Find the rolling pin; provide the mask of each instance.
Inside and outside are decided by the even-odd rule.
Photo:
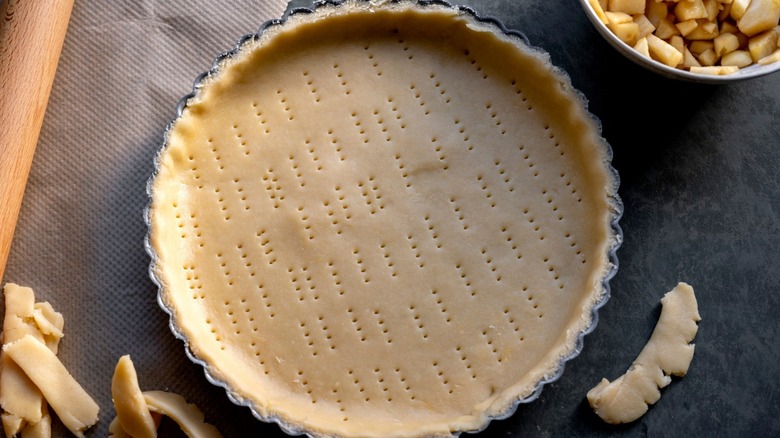
[[[71,13],[74,0],[0,0],[0,281],[3,276],[29,172]]]

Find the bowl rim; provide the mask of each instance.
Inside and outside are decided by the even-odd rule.
[[[256,419],[268,423],[276,423],[284,433],[294,436],[300,435],[315,436],[300,425],[291,424],[274,414],[263,414],[252,401],[243,397],[231,387],[229,383],[219,378],[208,363],[193,352],[188,338],[178,326],[172,308],[165,302],[164,295],[165,284],[158,273],[160,258],[151,242],[154,183],[160,171],[163,155],[168,147],[168,137],[175,122],[182,116],[190,101],[198,96],[200,90],[208,81],[219,73],[225,61],[240,53],[244,46],[261,39],[265,33],[283,25],[293,16],[310,14],[321,8],[341,6],[352,1],[371,3],[378,0],[315,0],[312,7],[290,7],[281,17],[269,20],[262,24],[256,32],[242,36],[232,49],[217,56],[209,69],[196,77],[190,93],[182,97],[178,102],[174,116],[165,127],[161,144],[153,158],[153,169],[146,185],[147,203],[142,214],[146,228],[144,247],[150,258],[148,273],[157,290],[157,301],[159,306],[169,317],[169,328],[175,337],[183,342],[186,356],[191,362],[202,367],[206,378],[209,383],[225,390],[230,401],[236,405],[248,408]],[[569,75],[559,67],[552,64],[552,70],[558,75],[570,92],[574,93],[583,106],[585,114],[594,124],[595,133],[604,150],[604,165],[612,186],[606,192],[610,214],[608,219],[609,239],[606,250],[607,259],[599,283],[601,290],[589,311],[590,323],[578,332],[572,351],[560,358],[557,367],[539,381],[533,391],[525,397],[516,399],[505,411],[488,417],[479,429],[451,431],[452,435],[457,437],[464,433],[474,434],[484,431],[493,420],[501,420],[511,417],[521,405],[532,402],[539,398],[545,385],[555,382],[562,377],[567,362],[580,355],[584,347],[584,337],[595,330],[599,320],[598,312],[607,302],[611,296],[610,282],[615,276],[618,270],[617,252],[624,240],[624,234],[619,222],[624,212],[624,205],[619,195],[620,179],[618,172],[612,165],[613,153],[611,145],[603,138],[601,121],[588,109],[588,102],[583,94],[572,86]],[[529,50],[546,54],[545,50],[531,44],[524,33],[506,27],[503,22],[493,17],[480,15],[469,6],[453,4],[450,0],[379,0],[390,3],[407,2],[422,7],[445,7],[466,15],[477,22],[490,26],[507,36],[522,40]]]
[[[780,61],[767,65],[753,64],[745,68],[741,68],[737,73],[721,76],[692,73],[688,71],[670,67],[662,63],[644,56],[613,34],[599,18],[588,0],[578,0],[590,21],[605,40],[614,48],[635,63],[653,72],[665,77],[684,81],[713,84],[731,83],[756,78],[780,71]]]

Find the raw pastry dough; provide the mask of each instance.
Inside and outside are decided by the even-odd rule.
[[[603,280],[611,267],[607,254],[613,243],[615,182],[608,168],[608,149],[578,95],[545,54],[458,9],[400,1],[363,1],[324,6],[309,14],[299,14],[248,43],[206,80],[170,129],[151,190],[150,239],[163,304],[172,312],[174,325],[214,378],[225,383],[236,398],[250,402],[258,415],[316,435],[426,436],[481,429],[491,418],[507,413],[518,399],[532,395],[542,381],[557,372],[591,322],[592,308],[604,298]]]
[[[56,413],[65,426],[78,437],[83,437],[83,431],[96,423],[98,419],[99,407],[94,401],[70,374],[54,353],[47,348],[45,344],[30,334],[23,336],[20,340],[3,345],[3,352],[19,366],[41,392],[46,400]]]
[[[0,403],[3,409],[3,424],[6,436],[12,437],[19,433],[26,423],[35,424],[42,419],[44,401],[41,393],[19,367],[3,351],[0,355]],[[13,343],[26,335],[31,335],[43,342],[43,335],[37,327],[33,318],[35,302],[34,291],[30,288],[9,283],[4,286],[5,304],[5,318],[3,324],[3,344]]]
[[[167,416],[177,423],[185,434],[191,438],[221,438],[221,435],[215,427],[204,422],[204,414],[193,404],[188,404],[182,396],[173,393],[158,391],[141,392],[134,366],[129,356],[121,356],[117,365],[112,382],[112,394],[117,413],[117,417],[112,422],[109,427],[109,436],[113,438],[152,438],[157,436],[157,425],[152,417],[151,412]]]
[[[0,404],[3,408],[2,421],[6,437],[12,437],[25,430],[32,428],[27,434],[31,436],[43,436],[50,427],[50,419],[46,413],[46,404],[40,391],[21,369],[4,353],[0,351]],[[5,306],[5,318],[3,324],[3,344],[13,343],[27,334],[42,342],[56,355],[64,324],[64,318],[46,302],[36,304],[33,289],[9,283],[4,286]],[[49,422],[36,427],[38,423],[45,420]]]
[[[167,416],[177,423],[183,432],[190,438],[221,438],[222,436],[214,426],[204,422],[204,414],[193,404],[187,403],[185,399],[178,394],[160,391],[146,391],[143,394],[150,411]],[[122,428],[117,418],[115,418],[110,425],[109,430],[109,438],[132,438]]]
[[[696,299],[692,287],[684,283],[680,283],[662,298],[662,311],[658,322],[648,342],[625,374],[611,383],[606,378],[588,392],[587,397],[591,406],[604,421],[615,424],[632,422],[641,417],[648,409],[648,404],[654,404],[660,397],[660,388],[666,387],[671,381],[670,375],[683,376],[687,372],[694,353],[694,345],[690,343],[696,335],[698,327],[696,322],[700,320]]]
[[[187,436],[191,438],[221,438],[222,436],[214,426],[204,422],[204,414],[193,404],[188,403],[181,395],[173,393],[160,391],[146,391],[144,394],[145,400],[151,411],[167,416],[176,422]]]
[[[8,413],[2,413],[2,422],[4,431],[6,437],[12,437],[19,433],[26,424],[24,420],[20,417],[16,415]]]
[[[21,430],[21,438],[50,438],[52,435],[51,418],[46,407],[44,407],[44,412],[41,420],[34,424],[29,424]]]
[[[114,403],[118,421],[122,429],[134,438],[151,438],[156,437],[156,426],[150,412],[138,383],[136,370],[129,356],[125,355],[119,358],[112,381],[112,398]]]

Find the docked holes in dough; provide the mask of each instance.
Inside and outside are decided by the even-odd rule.
[[[26,335],[17,341],[3,346],[3,350],[24,372],[38,388],[66,427],[77,437],[83,437],[83,431],[97,422],[99,409],[96,403],[70,374],[56,355],[41,342],[30,335]]]
[[[515,400],[529,396],[576,345],[579,333],[591,324],[589,311],[604,295],[601,279],[609,269],[608,250],[616,240],[610,221],[619,208],[610,202],[615,188],[606,146],[567,79],[549,64],[549,56],[527,49],[521,41],[444,5],[419,6],[413,1],[385,2],[348,1],[296,17],[255,43],[245,46],[208,81],[172,126],[152,186],[150,243],[157,255],[154,271],[166,286],[161,293],[183,335],[213,371],[231,382],[229,391],[300,431],[323,436],[428,436],[483,428],[490,418],[503,416]],[[325,103],[316,105],[305,85],[310,78]],[[285,55],[296,47],[308,47],[297,57]],[[394,383],[398,375],[409,375],[408,382]],[[456,357],[451,353],[457,344],[465,347]],[[247,141],[252,153],[248,158],[241,141]],[[239,294],[251,287],[257,294]]]
[[[670,375],[683,376],[687,371],[694,354],[694,345],[690,344],[698,330],[697,321],[701,320],[692,286],[681,283],[662,298],[662,311],[657,324],[648,342],[625,374],[611,383],[605,378],[595,387],[588,392],[587,397],[591,406],[604,421],[615,424],[632,422],[641,417],[648,409],[648,404],[654,404],[660,397],[660,389],[668,385],[671,381]]]

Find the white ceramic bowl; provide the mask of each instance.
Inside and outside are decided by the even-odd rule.
[[[719,84],[734,82],[758,77],[780,71],[780,62],[766,65],[755,64],[739,70],[737,73],[721,76],[692,73],[684,70],[673,68],[654,60],[646,58],[612,33],[606,25],[602,23],[587,0],[579,0],[587,16],[601,35],[617,50],[635,63],[649,70],[666,77],[693,82]]]

